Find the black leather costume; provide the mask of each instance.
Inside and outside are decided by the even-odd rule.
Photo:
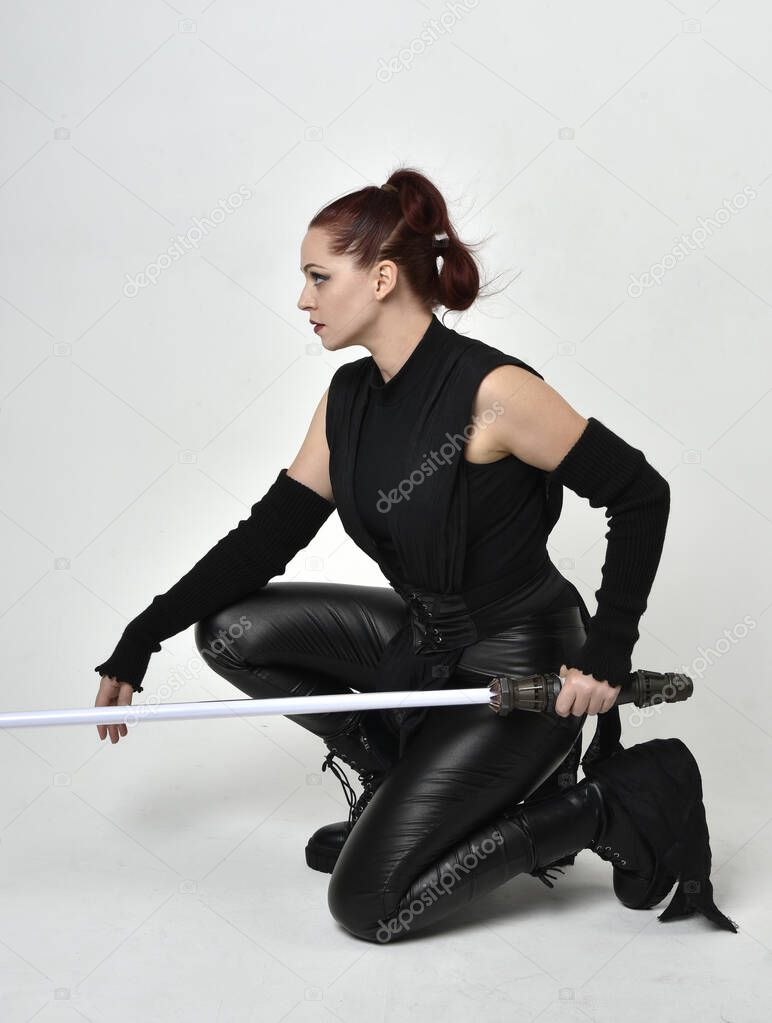
[[[379,539],[366,527],[369,509],[357,505],[354,483],[361,429],[378,370],[370,356],[339,367],[330,385],[326,426],[335,506],[348,535],[378,563],[392,588],[326,583],[269,583],[322,525],[334,506],[282,471],[262,502],[185,576],[128,625],[113,655],[95,670],[140,686],[151,653],[163,640],[196,620],[196,644],[210,667],[253,698],[338,692],[469,686],[500,673],[526,675],[571,666],[622,685],[663,540],[670,492],[642,455],[591,417],[582,437],[552,475],[519,462],[520,484],[512,499],[531,511],[532,541],[522,545],[505,574],[481,578],[468,558],[469,468],[462,454],[475,393],[483,377],[497,365],[519,365],[541,376],[520,360],[445,327],[434,315],[416,350],[388,384],[409,385],[408,401],[402,408],[411,429],[396,449],[401,463],[398,480],[384,478],[384,489],[411,480],[410,500],[393,501]],[[378,722],[388,772],[343,846],[330,881],[329,904],[334,917],[355,936],[382,941],[427,926],[518,873],[528,870],[549,885],[548,864],[573,862],[573,854],[587,846],[614,863],[615,893],[632,909],[654,906],[678,880],[676,895],[661,919],[673,919],[698,909],[723,928],[736,929],[711,901],[709,845],[697,765],[678,739],[622,749],[618,708],[598,717],[595,737],[581,762],[587,778],[576,785],[583,719],[518,711],[502,719],[484,705],[364,712]],[[546,538],[561,512],[563,481],[598,505],[613,509],[606,565],[595,617],[547,557]],[[303,714],[291,719],[326,740],[348,726],[345,714]],[[634,839],[635,822],[624,824],[639,804],[649,841]],[[681,811],[689,821],[688,842],[678,826]],[[451,887],[439,883],[447,871],[456,876]]]
[[[197,645],[214,669],[253,697],[341,692],[341,682],[360,691],[470,686],[499,673],[523,675],[573,666],[620,685],[630,671],[630,654],[662,547],[669,506],[669,487],[642,455],[592,417],[583,436],[552,475],[510,457],[504,466],[470,467],[463,455],[475,394],[483,377],[497,365],[514,364],[542,376],[522,361],[448,329],[435,317],[404,365],[385,385],[372,357],[340,366],[329,388],[327,420],[331,483],[340,520],[357,545],[378,562],[392,589],[341,584],[275,583],[197,628]],[[614,863],[615,892],[631,908],[649,908],[682,879],[663,920],[700,909],[721,928],[735,929],[711,901],[707,829],[699,831],[687,857],[672,821],[701,805],[697,768],[687,748],[670,739],[652,768],[643,747],[622,750],[618,707],[598,717],[595,737],[582,761],[586,776],[604,765],[605,804],[587,782],[576,785],[584,718],[519,712],[500,720],[484,705],[372,712],[395,734],[391,749],[379,726],[379,756],[392,765],[343,844],[333,870],[327,899],[333,916],[353,934],[366,940],[387,941],[430,925],[522,870],[551,885],[550,865],[572,863],[576,852],[587,846]],[[563,481],[614,513],[596,618],[548,558],[545,542],[561,511]],[[619,794],[635,792],[640,804],[671,781],[660,762],[689,778],[668,809],[645,819],[652,846],[635,839],[618,849],[596,842],[622,836]],[[207,651],[209,640],[236,615],[255,623],[247,636],[213,657]],[[500,491],[489,497],[496,510],[481,529],[484,509],[477,500],[473,537],[468,522],[483,473],[496,473]],[[328,740],[349,724],[329,712],[293,719]],[[470,848],[487,848],[488,852],[468,870]],[[518,513],[506,518],[507,499]]]

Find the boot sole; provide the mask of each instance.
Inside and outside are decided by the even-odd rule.
[[[315,849],[310,842],[305,849],[305,856],[307,865],[312,869],[317,871],[331,874],[340,854]]]

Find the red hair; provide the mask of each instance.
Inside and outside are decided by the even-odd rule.
[[[336,199],[320,210],[307,226],[322,228],[330,235],[330,248],[336,255],[349,254],[358,270],[367,270],[380,260],[389,259],[396,263],[409,286],[420,302],[433,309],[440,305],[450,310],[465,310],[471,306],[480,293],[480,277],[472,246],[461,241],[451,224],[446,203],[440,191],[425,175],[412,168],[401,168],[391,174],[387,181],[395,190],[370,185]],[[447,247],[436,247],[432,244],[435,234],[447,235]],[[442,256],[441,270],[437,264],[437,256]]]

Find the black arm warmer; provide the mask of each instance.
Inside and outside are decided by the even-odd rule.
[[[592,507],[605,507],[609,525],[606,556],[602,571],[602,584],[596,592],[597,612],[591,619],[586,640],[568,667],[575,667],[600,681],[619,686],[629,681],[632,650],[639,637],[637,625],[647,606],[647,601],[660,560],[670,508],[670,489],[668,483],[647,461],[642,451],[630,445],[595,418],[589,417],[584,432],[551,475],[588,500]]]
[[[252,506],[249,517],[241,521],[195,564],[193,568],[165,593],[157,596],[145,610],[129,623],[110,658],[95,668],[99,674],[130,683],[136,692],[143,691],[142,683],[152,653],[160,651],[161,641],[175,635],[194,623],[264,586],[275,576],[283,573],[289,561],[310,542],[336,506],[310,488],[288,475],[283,467],[263,498]]]

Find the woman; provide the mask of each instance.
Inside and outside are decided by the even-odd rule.
[[[443,197],[425,175],[402,168],[381,187],[369,186],[326,205],[311,221],[300,249],[304,285],[298,302],[328,352],[363,345],[370,355],[339,367],[322,397],[299,452],[245,519],[127,627],[112,657],[95,668],[101,675],[97,706],[130,703],[160,642],[196,621],[196,644],[211,668],[252,698],[408,688],[466,687],[496,675],[559,671],[564,681],[554,716],[520,711],[501,719],[484,706],[296,715],[291,719],[321,737],[330,751],[322,767],[336,770],[350,801],[349,821],[326,825],[312,836],[305,851],[309,866],[332,872],[328,898],[333,917],[357,938],[382,942],[416,933],[518,873],[530,872],[550,886],[549,873],[587,847],[612,863],[615,894],[632,909],[655,906],[678,880],[677,894],[661,919],[687,915],[698,909],[723,928],[737,929],[712,902],[709,847],[697,764],[680,740],[657,740],[624,750],[619,743],[617,694],[629,680],[632,650],[662,549],[669,510],[669,486],[642,454],[592,417],[584,419],[525,362],[443,326],[433,308],[468,309],[480,293],[476,261],[453,229]],[[563,483],[612,517],[597,613],[591,620],[579,592],[555,569],[546,552],[546,538],[559,513]],[[317,532],[335,508],[349,536],[378,563],[392,587],[312,583],[268,583]],[[582,726],[587,716],[600,715],[596,741],[584,760],[585,780],[575,783]],[[358,802],[335,757],[357,770],[364,789]],[[99,726],[116,743],[126,726]]]

